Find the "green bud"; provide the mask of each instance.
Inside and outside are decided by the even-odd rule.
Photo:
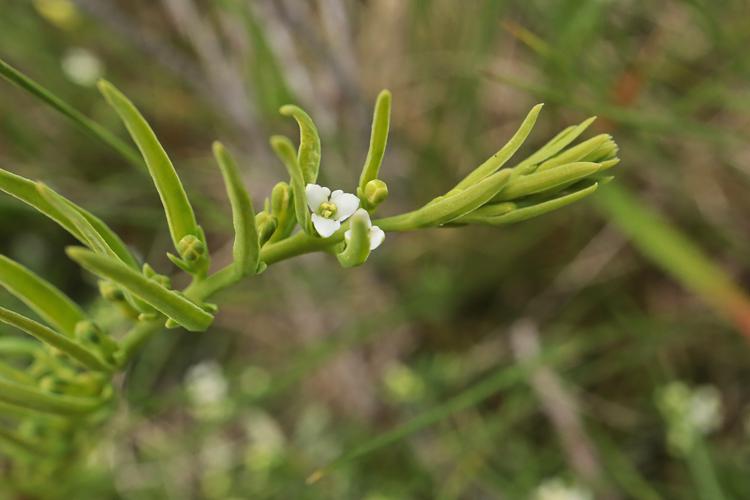
[[[171,281],[169,277],[165,275],[159,274],[147,263],[144,263],[142,270],[144,275],[149,279],[157,283],[163,287],[167,289],[171,289]]]
[[[184,261],[190,264],[194,264],[205,256],[206,252],[206,247],[205,243],[195,236],[191,234],[188,234],[181,239],[178,244],[177,249],[180,255]]]
[[[121,302],[125,300],[125,296],[121,288],[112,282],[107,280],[100,280],[98,283],[99,290],[102,297],[106,300],[113,302]]]
[[[387,199],[388,195],[388,188],[385,182],[379,179],[375,179],[368,182],[365,187],[364,192],[360,197],[366,207],[371,210],[374,209]]]
[[[294,211],[291,187],[285,182],[279,182],[274,187],[271,194],[270,213],[275,217],[276,223],[275,234],[269,239],[273,242],[278,241],[287,237],[291,234],[296,220]]]
[[[75,338],[86,347],[96,352],[109,362],[113,362],[113,354],[119,350],[118,344],[101,330],[95,323],[89,320],[85,320],[77,323],[75,327]]]
[[[277,218],[264,210],[256,215],[256,223],[260,245],[264,245],[269,240],[276,230],[278,226],[277,223]]]

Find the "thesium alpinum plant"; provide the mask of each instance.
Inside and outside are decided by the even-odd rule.
[[[35,319],[0,307],[0,321],[30,336],[0,338],[0,450],[13,459],[9,477],[27,489],[63,471],[75,458],[85,455],[92,432],[105,423],[117,404],[116,374],[124,370],[147,339],[163,330],[180,327],[193,332],[208,331],[220,306],[210,301],[217,292],[265,271],[279,261],[312,252],[328,252],[345,268],[363,265],[380,246],[388,244],[388,233],[479,224],[499,226],[526,220],[557,209],[592,194],[601,183],[611,179],[608,171],[618,163],[616,143],[605,133],[572,145],[594,119],[565,129],[521,162],[509,163],[532,130],[543,105],[534,106],[507,143],[454,186],[425,205],[406,213],[382,218],[375,216],[379,207],[388,199],[388,186],[380,176],[389,128],[391,93],[382,90],[375,105],[369,149],[357,186],[318,184],[322,148],[314,122],[306,112],[294,105],[282,106],[281,113],[297,121],[300,132],[297,147],[288,137],[274,136],[270,142],[289,178],[278,183],[262,204],[255,205],[240,180],[238,166],[222,143],[214,143],[213,152],[231,204],[234,233],[232,262],[214,270],[208,243],[175,167],[150,126],[132,102],[109,82],[101,81],[98,88],[137,145],[160,198],[174,249],[168,256],[176,269],[157,269],[137,259],[125,243],[105,222],[43,183],[24,178],[5,169],[0,169],[0,189],[55,221],[82,244],[65,249],[70,258],[99,279],[99,291],[108,306],[95,317],[34,271],[4,256],[0,256],[0,284],[29,307]],[[96,137],[108,143],[133,163],[139,163],[131,148],[8,65],[0,62],[2,75],[42,99]],[[172,288],[169,275],[177,270],[188,274],[191,283],[182,290]],[[108,329],[94,318],[107,317]]]

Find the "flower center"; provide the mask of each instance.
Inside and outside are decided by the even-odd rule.
[[[335,215],[337,211],[337,206],[333,203],[329,201],[321,203],[319,207],[318,212],[321,216],[327,219],[331,218]]]

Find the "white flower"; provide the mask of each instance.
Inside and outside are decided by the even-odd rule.
[[[567,484],[559,478],[554,478],[545,481],[537,487],[532,498],[535,500],[592,500],[591,493],[578,486]]]
[[[328,238],[332,235],[341,227],[341,223],[352,215],[359,208],[360,201],[358,197],[349,193],[345,193],[341,190],[336,190],[331,192],[329,188],[314,184],[307,184],[305,191],[308,205],[312,213],[312,219],[313,225],[320,236],[324,238]]]
[[[377,226],[373,226],[369,217],[369,213],[364,210],[360,210],[367,216],[367,224],[369,228],[369,232],[370,250],[376,249],[385,239],[385,235],[384,231]],[[347,230],[344,235],[347,242],[348,243],[351,237],[351,230]]]
[[[73,82],[82,86],[93,86],[102,75],[104,70],[101,60],[92,52],[83,48],[72,48],[66,52],[62,60],[62,68],[67,77]]]

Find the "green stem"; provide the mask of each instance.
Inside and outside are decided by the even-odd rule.
[[[133,326],[123,339],[120,345],[121,349],[118,361],[120,367],[125,366],[132,358],[140,347],[152,336],[159,331],[163,329],[164,325],[164,319],[159,320],[145,321],[140,321]]]
[[[723,493],[706,446],[702,440],[697,440],[686,457],[688,465],[690,469],[692,478],[702,500],[726,500],[727,497]]]

